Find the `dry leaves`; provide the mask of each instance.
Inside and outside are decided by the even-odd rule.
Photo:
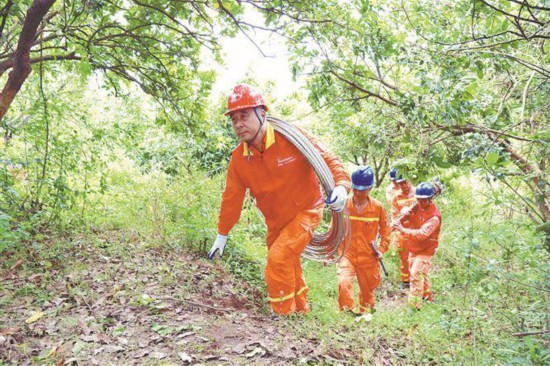
[[[25,320],[25,323],[30,324],[35,322],[42,318],[44,315],[45,314],[41,311],[37,311],[39,312],[36,312],[31,316]]]

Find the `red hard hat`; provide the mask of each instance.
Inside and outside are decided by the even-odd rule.
[[[227,110],[223,115],[229,115],[233,112],[239,110],[248,108],[252,108],[260,106],[264,108],[267,112],[268,109],[260,92],[254,89],[250,85],[244,84],[240,84],[234,87],[233,93],[229,96],[227,104]]]

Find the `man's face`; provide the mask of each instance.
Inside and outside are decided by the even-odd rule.
[[[432,201],[432,199],[430,198],[418,198],[417,200],[419,204],[421,209],[427,209],[430,205]]]
[[[251,142],[250,139],[252,139],[256,133],[260,125],[259,121],[253,108],[246,108],[248,109],[243,109],[233,112],[230,117],[234,131],[240,142]],[[263,110],[262,112],[262,118],[263,116]]]
[[[357,199],[362,200],[366,199],[368,197],[370,190],[371,189],[365,190],[361,190],[353,189],[353,194]]]
[[[401,191],[405,194],[409,192],[410,188],[409,182],[407,180],[397,183],[398,186]]]

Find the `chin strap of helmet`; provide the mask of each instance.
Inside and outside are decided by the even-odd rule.
[[[259,125],[258,129],[254,135],[249,141],[248,143],[252,143],[256,138],[261,130],[262,127],[265,121],[266,120],[262,118],[260,110],[260,107],[256,107],[255,106],[254,111],[259,121]]]
[[[262,118],[260,110],[260,107],[254,107],[254,111],[259,121],[259,126],[256,132],[252,138],[247,141],[246,142],[250,145],[257,137],[261,130],[263,125],[265,122],[265,118]],[[247,158],[249,162],[250,160],[250,148],[248,151],[248,156]]]

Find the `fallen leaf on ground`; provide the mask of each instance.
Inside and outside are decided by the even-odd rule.
[[[81,335],[80,339],[81,339],[85,342],[96,342],[97,340],[95,335]]]
[[[112,345],[107,345],[103,347],[104,351],[108,353],[116,353],[124,350],[124,348],[120,346]]]
[[[138,345],[140,348],[144,348],[148,346],[150,342],[148,339],[141,339],[140,341],[139,339]]]
[[[57,353],[58,348],[63,344],[63,341],[60,341],[58,344],[51,349],[48,355],[48,357],[55,357],[55,356]]]
[[[191,363],[192,361],[192,357],[186,353],[185,352],[182,352],[178,353],[178,355],[183,362],[187,362]]]
[[[107,334],[103,333],[98,333],[96,336],[97,340],[101,342],[106,344],[110,344],[111,343],[111,339]]]
[[[87,325],[82,319],[78,319],[77,322],[81,329],[82,329],[82,333],[86,336],[88,336],[91,334],[91,330],[90,329]]]
[[[134,358],[141,358],[149,354],[150,352],[149,350],[143,349],[134,353]]]
[[[193,335],[196,333],[194,332],[187,332],[180,334],[177,336],[176,335],[176,339],[181,339],[191,335]]]
[[[18,259],[20,260],[17,260],[15,264],[10,267],[10,271],[13,271],[19,268],[23,264],[23,260],[22,259]]]
[[[44,313],[40,311],[39,312],[35,312],[32,316],[25,320],[26,323],[29,324],[33,323],[37,321],[43,317],[44,315]]]
[[[155,358],[156,359],[163,359],[167,357],[167,354],[166,354],[162,352],[156,351],[152,353],[151,352],[151,357]]]
[[[266,353],[264,349],[260,347],[256,347],[250,352],[245,355],[245,357],[250,358],[254,357],[258,355],[259,355],[263,356]]]
[[[244,344],[240,344],[236,346],[233,349],[234,352],[238,354],[240,354],[244,353],[246,349]]]
[[[71,351],[73,355],[78,355],[85,346],[85,343],[80,341],[76,341],[73,346]]]
[[[36,273],[30,276],[29,276],[27,280],[36,284],[39,284],[42,280],[42,274]]]
[[[20,329],[19,327],[10,327],[8,328],[7,328],[0,330],[0,335],[12,335],[17,333],[21,330]]]
[[[250,346],[257,345],[265,349],[266,351],[268,348],[265,344],[264,342],[260,341],[252,341],[250,342],[249,342],[245,345]]]

